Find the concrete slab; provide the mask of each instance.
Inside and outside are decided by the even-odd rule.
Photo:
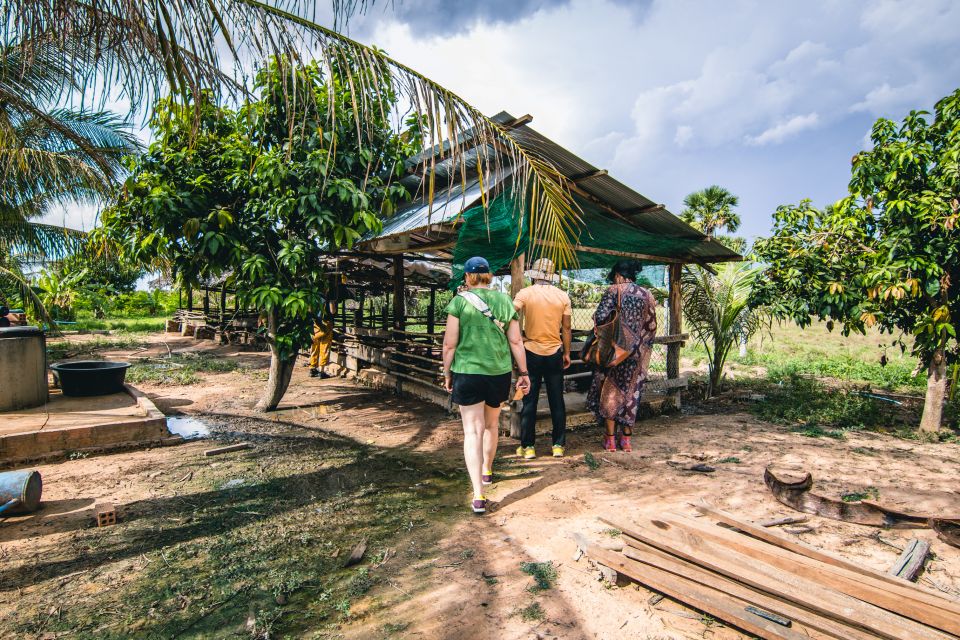
[[[178,436],[172,436],[166,427],[166,418],[146,396],[130,385],[125,385],[125,392],[101,396],[77,398],[63,396],[59,391],[51,392],[48,403],[39,407],[0,414],[0,467],[65,456],[73,452],[96,452],[114,449],[178,443],[183,440]]]

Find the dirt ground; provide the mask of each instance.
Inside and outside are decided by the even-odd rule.
[[[600,452],[600,432],[589,426],[569,434],[567,458],[521,461],[512,453],[517,442],[502,438],[490,511],[480,518],[467,512],[468,484],[460,469],[460,422],[439,409],[340,379],[314,380],[299,366],[281,409],[265,418],[251,412],[262,386],[266,355],[244,353],[187,339],[154,337],[146,354],[163,355],[167,350],[200,349],[243,360],[244,370],[204,375],[204,383],[186,386],[139,385],[164,413],[196,416],[214,425],[214,441],[253,441],[255,450],[208,460],[200,455],[212,442],[204,439],[174,447],[90,457],[35,467],[43,474],[45,508],[31,516],[9,518],[0,525],[0,635],[7,637],[159,637],[149,621],[124,618],[121,595],[146,571],[167,571],[178,576],[157,599],[162,604],[175,599],[177,580],[197,579],[172,568],[174,547],[189,543],[204,544],[205,529],[183,511],[182,504],[214,503],[210,526],[241,516],[270,526],[262,511],[236,511],[234,500],[254,500],[259,486],[331,465],[337,451],[366,450],[356,467],[341,467],[322,481],[341,492],[365,484],[425,493],[423,508],[433,514],[385,538],[374,559],[364,557],[373,586],[355,598],[348,614],[313,629],[296,623],[314,605],[309,594],[282,602],[274,637],[363,638],[634,638],[647,639],[747,637],[668,598],[651,607],[649,590],[632,585],[615,588],[602,582],[586,559],[575,560],[574,531],[600,541],[616,535],[599,517],[627,523],[640,514],[692,513],[691,503],[704,499],[741,517],[757,521],[791,513],[772,498],[761,478],[767,465],[785,472],[811,471],[817,487],[833,494],[873,487],[880,495],[912,489],[956,491],[960,466],[960,445],[926,444],[867,433],[852,433],[844,440],[810,438],[760,421],[733,406],[713,413],[690,412],[645,420],[635,429],[634,454]],[[815,531],[797,536],[800,540],[878,570],[887,570],[910,537],[928,540],[934,553],[920,582],[955,596],[960,595],[960,549],[943,544],[928,530],[881,530],[811,516]],[[170,637],[239,637],[257,628],[243,606],[217,604],[223,617],[205,626],[194,621]],[[554,588],[532,593],[533,579],[520,570],[525,562],[552,562],[558,572]],[[91,530],[92,506],[107,501],[120,507],[121,521],[114,529]],[[318,511],[343,495],[315,490],[295,506]],[[97,608],[96,620],[71,629],[71,609]],[[674,462],[710,462],[717,470],[710,474],[682,471]],[[230,478],[245,473],[262,480],[231,494]],[[344,533],[363,538],[366,523],[346,523]],[[397,460],[385,476],[370,460]],[[546,455],[550,441],[541,435],[537,451]],[[136,528],[137,544],[118,541]],[[392,518],[379,502],[374,518]],[[315,458],[307,454],[320,439],[325,443]],[[108,354],[122,359],[130,350]],[[586,463],[588,451],[599,465]]]

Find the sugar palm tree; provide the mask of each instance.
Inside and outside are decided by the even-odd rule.
[[[23,42],[0,46],[0,290],[19,293],[21,299],[31,304],[40,317],[48,318],[42,304],[28,283],[24,272],[32,265],[63,257],[78,246],[84,236],[81,232],[53,225],[39,223],[35,220],[56,203],[97,201],[111,194],[122,172],[121,158],[140,149],[139,145],[116,116],[106,113],[51,107],[80,80],[63,63],[63,51],[49,44],[42,46],[27,45]]]
[[[739,216],[733,209],[738,206],[739,200],[737,196],[731,193],[726,189],[717,185],[713,185],[685,196],[684,203],[686,208],[681,214],[681,219],[702,231],[704,234],[712,236],[718,231],[725,230],[731,234],[739,228],[741,222]]]
[[[701,267],[686,267],[683,276],[683,303],[684,323],[694,337],[704,348],[707,354],[709,373],[708,397],[719,390],[727,357],[734,346],[746,341],[764,326],[769,316],[761,309],[750,308],[748,301],[755,280],[760,270],[756,265],[745,262],[725,263],[716,267],[716,276]]]
[[[542,252],[561,266],[574,264],[573,240],[580,224],[579,210],[562,175],[548,161],[510,135],[509,127],[490,120],[458,95],[375,48],[357,42],[336,29],[317,25],[316,3],[293,0],[103,0],[93,3],[86,0],[0,0],[3,15],[18,16],[8,28],[15,39],[31,42],[53,41],[64,50],[62,63],[87,82],[102,101],[120,90],[129,100],[134,111],[156,102],[168,89],[185,100],[195,100],[208,89],[218,97],[246,94],[251,61],[283,53],[298,61],[305,50],[327,67],[339,66],[348,69],[349,90],[355,97],[350,107],[329,117],[351,119],[360,132],[386,101],[368,99],[371,91],[397,93],[420,117],[425,141],[458,168],[462,180],[477,171],[485,179],[503,163],[512,166],[512,189],[529,201],[531,238],[541,241]],[[330,0],[339,24],[354,12],[368,9],[376,0]],[[422,160],[426,195],[432,199],[437,154],[427,153]],[[464,153],[467,141],[485,141],[479,170],[469,168]],[[86,46],[80,49],[69,44],[81,37]]]

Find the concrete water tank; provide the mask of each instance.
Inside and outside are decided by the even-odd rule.
[[[45,335],[38,327],[25,326],[0,328],[0,405],[0,412],[32,407],[45,404],[48,399],[48,391],[45,340]]]

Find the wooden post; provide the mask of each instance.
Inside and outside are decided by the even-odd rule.
[[[405,276],[403,258],[403,254],[394,257],[393,264],[394,271],[393,288],[393,328],[395,332],[403,332],[406,328],[406,322],[404,284]],[[402,342],[406,337],[401,333],[394,333],[393,336],[397,342],[396,347],[396,352],[402,352],[406,350]],[[399,396],[403,391],[403,385],[402,378],[398,375],[396,378],[396,391]]]
[[[205,316],[209,316],[210,312],[210,301],[209,288],[204,288],[204,295],[203,308]]]
[[[178,289],[178,310],[183,308],[183,291],[182,287]]]
[[[403,256],[401,255],[395,256],[393,261],[394,271],[393,294],[394,298],[393,313],[393,329],[400,331],[405,330],[404,275]]]
[[[512,260],[510,265],[511,269],[511,279],[510,292],[511,298],[515,297],[523,287],[524,282],[525,254],[521,253]],[[518,401],[511,401],[510,430],[510,437],[520,439],[520,409],[522,405],[522,400]],[[522,317],[520,321],[522,325]]]
[[[682,264],[670,264],[669,269],[669,335],[674,336],[682,333],[682,303],[681,286]],[[666,366],[668,379],[679,379],[679,371],[681,343],[672,341],[667,347],[667,359]],[[681,390],[677,388],[671,392],[676,409],[680,409],[681,397]]]
[[[436,293],[436,287],[430,287],[430,295],[427,313],[426,329],[428,334],[433,334],[435,330]]]
[[[355,312],[354,325],[356,327],[362,327],[362,323],[365,303],[365,291],[361,290],[357,308]]]
[[[226,283],[224,283],[221,288],[220,305],[220,324],[224,323],[226,318],[226,301],[227,297],[226,290]]]
[[[192,287],[188,286],[187,289],[187,294],[188,302],[187,307],[188,311],[193,311],[193,292]]]

